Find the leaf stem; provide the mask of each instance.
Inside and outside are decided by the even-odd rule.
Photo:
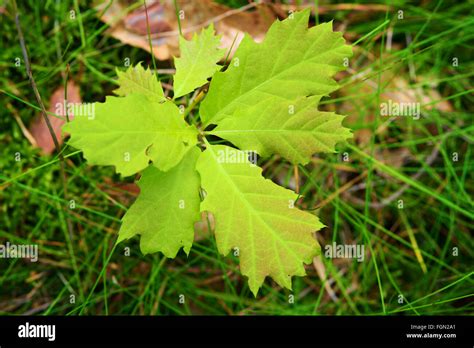
[[[179,8],[176,0],[174,0],[174,3],[176,15],[178,24],[179,34],[181,37],[182,35],[182,31],[180,18],[179,13]]]
[[[188,115],[194,108],[204,97],[206,93],[205,93],[203,89],[201,89],[197,96],[193,99],[191,103],[186,109],[184,115],[184,117],[185,119]],[[196,119],[193,117],[192,121],[194,121]]]
[[[148,40],[150,48],[150,52],[154,69],[153,74],[154,74],[158,77],[157,72],[156,74],[157,69],[156,64],[151,37],[151,32],[149,22],[148,11],[146,3],[146,0],[143,0],[145,9],[146,20],[147,32]]]

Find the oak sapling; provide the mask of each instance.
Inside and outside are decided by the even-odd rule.
[[[281,286],[291,289],[291,276],[305,276],[304,264],[310,263],[321,250],[313,234],[324,226],[314,214],[298,209],[294,203],[299,195],[263,177],[261,168],[255,165],[255,161],[226,161],[222,153],[236,153],[235,158],[245,158],[251,152],[265,158],[276,154],[296,165],[308,163],[315,152],[335,152],[335,144],[353,136],[350,130],[340,125],[344,117],[331,112],[318,111],[320,98],[338,89],[338,85],[332,78],[336,72],[345,69],[344,62],[353,54],[340,33],[332,32],[332,23],[326,23],[307,29],[310,11],[294,12],[289,18],[272,24],[263,43],[255,43],[248,34],[243,38],[225,72],[218,63],[226,53],[219,47],[220,41],[212,26],[203,30],[190,41],[180,38],[181,57],[175,58],[174,99],[166,98],[159,81],[153,72],[138,65],[118,74],[120,87],[114,92],[119,96],[107,97],[105,103],[97,103],[95,119],[77,117],[63,128],[72,135],[69,144],[82,150],[91,165],[115,165],[116,171],[125,177],[140,172],[140,194],[123,218],[118,242],[141,234],[140,246],[143,253],[161,252],[172,259],[182,247],[188,255],[194,239],[194,224],[201,219],[201,212],[210,212],[215,218],[215,236],[219,252],[225,255],[238,249],[241,273],[248,277],[249,287],[255,296],[268,275]],[[199,106],[199,113],[189,125],[176,99],[203,86],[210,79],[209,91]],[[215,145],[209,140],[217,137],[232,145]],[[128,153],[128,161],[124,160],[123,153]]]

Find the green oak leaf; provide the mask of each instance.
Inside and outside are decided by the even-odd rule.
[[[278,100],[294,100],[299,97],[316,95],[323,96],[337,89],[339,85],[331,78],[336,72],[344,69],[344,59],[352,56],[352,50],[350,46],[346,45],[341,33],[332,31],[332,23],[325,23],[308,29],[308,21],[310,13],[310,9],[295,13],[283,21],[276,21],[268,31],[263,42],[258,45],[248,34],[244,37],[227,70],[223,72],[218,72],[214,75],[209,88],[209,92],[200,108],[201,119],[205,125],[217,124],[226,117],[239,117],[245,113],[245,109],[261,102],[274,102]]]
[[[131,94],[139,93],[145,95],[150,98],[159,101],[165,99],[165,98],[161,84],[151,70],[143,68],[140,63],[133,67],[131,65],[125,72],[115,69],[118,77],[119,88],[113,91],[117,96],[125,96]]]
[[[140,94],[131,94],[124,97],[107,97],[105,103],[95,103],[94,117],[92,118],[76,115],[73,121],[64,125],[63,130],[71,134],[69,144],[83,151],[84,156],[92,165],[114,165],[117,172],[124,176],[128,176],[146,168],[151,160],[158,169],[164,171],[168,170],[177,164],[188,150],[197,143],[197,129],[193,126],[188,126],[184,120],[177,106],[170,101],[161,102],[153,101],[144,95]]]
[[[301,276],[305,275],[304,264],[312,261],[313,257],[321,252],[313,233],[324,226],[316,216],[298,209],[293,205],[298,195],[262,177],[262,169],[249,163],[232,163],[234,159],[246,157],[244,152],[223,145],[208,145],[198,160],[196,167],[201,177],[201,185],[206,194],[201,206],[201,211],[210,211],[215,217],[215,234],[219,252],[225,255],[233,248],[238,247],[241,272],[248,277],[250,290],[256,295],[266,276],[272,277],[279,285],[291,289],[291,276],[296,275]]]
[[[117,243],[130,238],[138,234],[141,235],[140,244],[141,250],[144,254],[158,252],[162,252],[167,258],[174,258],[181,247],[188,255],[194,239],[194,223],[200,220],[200,214],[199,210],[200,200],[199,190],[200,184],[200,179],[195,167],[201,150],[194,146],[184,157],[180,163],[166,173],[152,166],[144,170],[138,184],[140,188],[140,193],[137,199],[124,215]]]
[[[175,59],[176,74],[174,76],[174,98],[180,97],[189,93],[208,82],[207,79],[213,75],[220,67],[217,63],[223,56],[224,50],[218,48],[220,44],[220,37],[214,35],[214,28],[212,24],[207,29],[203,29],[199,35],[195,34],[190,42],[180,36],[179,42],[180,50],[180,57]]]
[[[336,143],[351,137],[352,135],[349,129],[343,127],[341,123],[344,117],[331,112],[317,111],[317,105],[321,96],[313,96],[311,97],[301,97],[295,100],[277,100],[269,102],[265,100],[241,111],[234,111],[241,114],[237,117],[229,117],[222,120],[214,130],[209,133],[230,141],[241,149],[255,151],[264,157],[274,154],[278,154],[294,163],[306,164],[315,152],[334,152]]]

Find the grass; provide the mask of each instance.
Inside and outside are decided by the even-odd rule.
[[[40,244],[40,260],[36,263],[18,259],[0,260],[0,314],[72,315],[117,314],[183,315],[193,314],[358,315],[394,314],[411,315],[453,315],[473,313],[474,220],[473,199],[473,65],[471,44],[474,34],[474,18],[470,4],[435,1],[419,7],[402,0],[382,11],[335,10],[330,12],[318,11],[319,23],[335,19],[335,25],[343,25],[346,36],[353,44],[355,54],[346,73],[338,76],[342,89],[322,102],[323,108],[350,115],[345,123],[355,130],[355,140],[334,154],[315,156],[311,164],[299,167],[296,179],[294,167],[277,157],[262,162],[265,176],[292,188],[297,180],[304,199],[300,207],[316,212],[328,227],[319,232],[320,243],[364,243],[368,253],[364,262],[347,259],[321,259],[329,283],[321,279],[312,265],[307,266],[307,277],[293,279],[293,292],[281,289],[268,279],[255,299],[239,271],[237,257],[219,255],[213,237],[206,235],[195,243],[188,258],[182,252],[172,261],[159,254],[145,256],[140,253],[137,239],[114,245],[121,218],[134,198],[122,183],[132,183],[134,178],[121,179],[109,168],[87,166],[79,151],[66,145],[61,149],[65,157],[68,197],[75,200],[75,209],[63,209],[71,204],[64,196],[58,156],[42,156],[24,137],[18,119],[27,125],[40,111],[23,66],[15,67],[15,57],[22,57],[11,10],[1,14],[0,87],[0,142],[2,149],[0,160],[0,243]],[[105,34],[107,26],[100,22],[94,9],[81,1],[26,1],[19,1],[20,16],[38,89],[45,103],[56,88],[64,84],[63,73],[69,64],[69,77],[80,85],[83,101],[102,101],[115,87],[115,67],[123,67],[124,58],[154,66],[151,56],[144,51],[123,44]],[[389,94],[393,100],[408,93],[421,104],[422,116],[419,120],[408,117],[391,119],[379,116],[380,104]],[[156,61],[157,69],[170,68],[170,61]],[[338,299],[331,299],[325,290],[329,284]],[[170,75],[160,74],[161,82],[170,83]],[[378,205],[396,192],[401,192],[391,201]],[[74,226],[71,236],[67,227],[68,218]],[[231,1],[233,7],[243,6],[246,2]],[[75,19],[69,19],[72,8],[76,14]],[[196,110],[189,110],[191,117],[196,117]],[[453,58],[458,58],[458,65],[453,67]]]

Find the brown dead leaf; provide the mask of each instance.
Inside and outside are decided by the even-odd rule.
[[[401,148],[389,149],[385,149],[387,148],[381,149],[377,148],[374,153],[374,156],[376,160],[385,164],[393,168],[399,168],[403,167],[405,163],[409,160],[414,159],[409,149],[402,147]],[[385,177],[390,178],[390,175],[382,171],[381,170],[380,175]]]
[[[54,152],[55,148],[53,140],[42,114],[38,114],[30,125],[30,131],[34,138],[38,146],[44,154],[50,154]],[[65,96],[64,85],[55,90],[50,99],[48,111],[56,114],[59,116],[66,116],[64,112],[56,113],[57,105],[64,105],[64,94]],[[78,86],[72,81],[69,81],[67,87],[67,103],[81,103],[80,90]],[[65,120],[52,116],[48,116],[50,122],[54,132],[58,140],[59,144],[63,144],[63,139],[61,131],[61,127],[65,122]],[[69,114],[69,118],[72,119],[75,115]]]
[[[243,37],[246,32],[258,42],[262,41],[268,28],[277,17],[278,12],[272,4],[251,3],[239,9],[232,9],[220,4],[215,3],[211,0],[190,1],[186,0],[177,0],[182,17],[181,21],[182,33],[188,40],[195,33],[214,22],[217,34],[222,36],[221,41],[221,47],[229,50],[235,37],[234,51]],[[179,29],[173,0],[165,0],[157,2],[147,1],[148,18],[153,49],[153,53],[159,60],[166,60],[179,54],[178,43]],[[126,44],[141,48],[150,52],[150,45],[148,40],[146,14],[144,6],[143,6],[126,15],[126,2],[114,1],[102,15],[100,19],[111,26],[109,33],[115,38]],[[99,13],[104,11],[108,3],[97,6]]]
[[[197,222],[194,224],[195,234],[195,241],[199,241],[208,238],[211,234],[212,230],[213,232],[215,228],[215,220],[213,214],[205,212],[201,212],[201,220]]]
[[[335,292],[332,288],[330,283],[328,280],[327,275],[326,268],[322,260],[322,256],[320,255],[313,258],[313,265],[319,277],[324,283],[324,287],[326,291],[329,296],[334,302],[338,302],[338,298]]]
[[[350,88],[341,90],[343,95],[358,95],[358,97],[342,103],[339,113],[349,115],[347,124],[351,124],[361,122],[359,118],[362,112],[364,118],[363,122],[369,127],[358,129],[354,134],[354,138],[359,145],[364,146],[369,145],[372,134],[371,126],[374,121],[380,114],[380,105],[373,102],[378,88],[377,79],[365,79],[362,82],[355,84]],[[380,95],[380,103],[388,102],[390,100],[394,103],[419,103],[422,105],[427,104],[433,101],[442,99],[441,95],[435,87],[430,85],[423,87],[419,86],[413,87],[405,76],[399,72],[386,71],[381,74],[380,85],[383,86],[383,91]],[[451,103],[447,99],[433,105],[429,105],[422,107],[421,111],[435,108],[441,111],[448,112],[453,110]],[[388,118],[383,118],[376,132],[377,136],[385,136],[389,126]],[[430,80],[426,77],[418,76],[418,82],[426,82]],[[399,120],[399,124],[404,123]]]
[[[392,90],[382,94],[383,101],[387,101],[390,99],[395,102],[400,103],[409,103],[418,102],[422,104],[426,104],[436,100],[441,100],[442,98],[441,94],[434,88],[411,87],[406,79],[399,76],[395,76],[387,88]],[[452,105],[446,99],[434,105],[427,105],[424,109],[429,110],[434,108],[444,112],[449,112],[453,111]],[[418,76],[417,78],[418,82],[423,82],[428,81],[428,77]]]

